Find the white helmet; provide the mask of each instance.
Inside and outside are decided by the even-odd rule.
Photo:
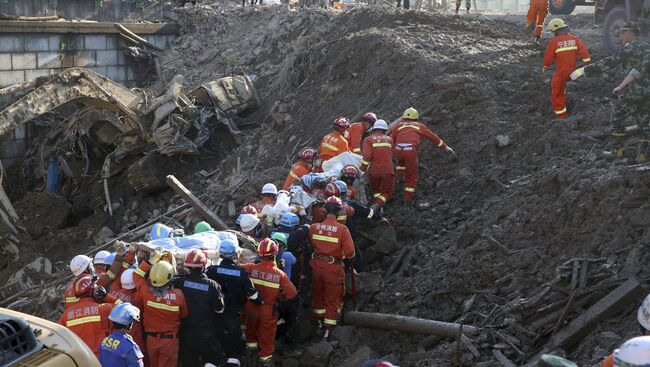
[[[111,264],[107,264],[106,259],[109,255],[110,257],[110,252],[105,250],[100,250],[102,251],[97,252],[94,257],[93,262],[96,265],[109,265]]]
[[[253,230],[259,224],[260,220],[258,217],[252,214],[245,214],[241,216],[240,225],[243,232],[248,232]]]
[[[120,280],[122,288],[125,289],[130,290],[135,288],[136,286],[133,278],[135,270],[136,269],[130,268],[123,271],[120,277]]]
[[[85,255],[76,255],[70,262],[70,269],[75,276],[78,276],[86,271],[92,262],[91,258]]]
[[[278,191],[275,185],[271,183],[267,183],[263,186],[262,190],[262,194],[270,194],[277,195]]]
[[[382,130],[388,130],[388,125],[386,121],[382,119],[380,119],[376,121],[373,126],[373,130],[381,129]]]
[[[640,325],[645,329],[649,331],[650,331],[650,293],[644,300],[641,306],[638,310],[637,315],[637,319]]]
[[[614,366],[617,367],[641,367],[650,365],[650,336],[642,336],[630,339],[623,344],[620,348],[614,351]]]

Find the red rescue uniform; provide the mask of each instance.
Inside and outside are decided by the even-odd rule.
[[[385,205],[393,192],[394,184],[393,145],[393,139],[389,136],[377,131],[365,139],[363,147],[363,159],[360,171],[368,173],[375,203],[381,206]]]
[[[527,27],[530,23],[535,24],[535,28],[534,32],[535,36],[540,37],[543,31],[544,25],[545,20],[548,14],[549,6],[549,0],[536,0],[531,0],[529,4],[529,9],[527,15],[527,21],[526,19]],[[550,0],[551,1],[557,1],[555,0]]]
[[[285,181],[283,185],[283,190],[289,190],[293,184],[294,180],[306,175],[311,172],[311,168],[305,161],[299,160],[292,165]]]
[[[104,338],[110,335],[112,322],[108,318],[114,304],[106,303],[99,304],[91,297],[82,297],[72,305],[65,310],[59,320],[59,324],[65,326],[72,331],[84,341],[97,357],[99,357],[99,347]]]
[[[551,99],[552,105],[556,118],[563,118],[567,116],[565,92],[566,82],[570,80],[570,75],[576,68],[578,58],[581,58],[584,64],[589,64],[590,60],[590,55],[582,41],[574,35],[569,33],[559,35],[550,40],[548,43],[544,58],[544,68],[548,70],[555,62],[556,70],[553,75],[551,85],[552,86]]]
[[[350,150],[349,147],[348,142],[342,134],[338,131],[333,131],[333,132],[325,136],[322,140],[320,147],[320,152],[319,156],[323,162],[324,162],[342,153]]]
[[[136,284],[137,292],[143,303],[143,313],[147,352],[152,367],[176,367],[178,363],[178,353],[179,347],[178,336],[181,320],[188,316],[188,309],[183,292],[178,289],[169,289],[162,294],[149,285],[144,277],[152,266],[144,260],[135,272],[133,278]]]
[[[245,307],[246,311],[246,343],[248,348],[255,348],[259,347],[258,355],[261,360],[267,360],[271,358],[275,350],[275,338],[277,327],[278,316],[273,313],[274,306],[278,301],[281,294],[288,299],[292,299],[296,297],[297,291],[295,287],[284,272],[278,268],[274,260],[262,259],[258,264],[244,264],[240,266],[247,271],[252,282],[259,293],[263,301],[261,306],[248,301]]]
[[[348,142],[349,147],[350,151],[357,154],[361,154],[362,148],[361,150],[362,145],[363,135],[367,132],[368,128],[365,126],[363,122],[355,122],[345,131],[344,136]],[[370,125],[366,123],[368,127]]]
[[[404,119],[395,125],[392,129],[390,134],[393,139],[395,147],[394,152],[397,159],[396,172],[396,179],[399,181],[404,180],[404,200],[409,201],[413,199],[417,184],[419,167],[418,150],[422,136],[430,140],[439,148],[444,150],[447,146],[437,135],[427,128],[425,124],[419,121]]]
[[[324,327],[330,329],[336,326],[340,312],[343,306],[343,299],[345,292],[345,274],[343,260],[354,257],[355,252],[352,238],[348,228],[344,225],[337,222],[336,216],[330,215],[321,223],[315,223],[310,226],[308,237],[312,245],[313,252],[310,264],[312,268],[312,301],[313,313],[316,318],[323,319]]]
[[[260,200],[250,204],[252,206],[257,210],[257,217],[261,219],[263,218],[262,210],[266,205],[270,205],[272,208],[275,204],[275,200],[273,198],[269,197],[262,197]]]

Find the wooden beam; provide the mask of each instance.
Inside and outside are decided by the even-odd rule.
[[[214,228],[221,231],[229,229],[225,222],[214,213],[182,184],[174,175],[168,175],[166,179],[167,184],[189,204]]]
[[[353,311],[345,313],[344,320],[346,324],[367,328],[402,331],[417,333],[438,335],[451,338],[457,338],[460,328],[459,324],[398,315],[375,313]],[[472,336],[480,333],[480,328],[473,326],[463,325],[462,330],[462,334]]]

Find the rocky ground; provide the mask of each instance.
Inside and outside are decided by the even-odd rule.
[[[178,175],[221,216],[232,222],[227,213],[227,201],[234,200],[237,208],[253,200],[264,181],[281,183],[296,152],[305,145],[316,146],[333,118],[371,111],[392,122],[405,107],[413,106],[423,113],[425,122],[458,152],[455,160],[438,152],[431,144],[423,144],[416,206],[402,204],[399,193],[386,208],[393,227],[364,227],[367,271],[359,275],[358,309],[447,321],[458,321],[485,328],[481,335],[471,339],[476,355],[461,347],[461,364],[468,366],[496,366],[495,350],[519,365],[531,361],[557,332],[631,275],[647,287],[646,246],[650,223],[648,166],[634,164],[632,149],[622,161],[604,159],[610,92],[623,74],[581,80],[569,86],[571,118],[561,121],[552,120],[549,83],[541,73],[542,50],[530,46],[521,15],[476,14],[460,17],[428,12],[409,12],[385,6],[363,7],[346,11],[306,10],[289,12],[285,7],[239,8],[214,4],[176,10],[173,20],[181,24],[182,36],[160,62],[166,79],[182,73],[189,87],[242,70],[254,78],[263,106],[240,123],[245,135],[214,146],[232,148],[225,159],[209,154],[190,169],[185,169]],[[19,261],[0,260],[0,276],[7,278],[40,255],[50,260],[51,276],[20,274],[23,283],[45,281],[49,286],[12,299],[12,307],[54,318],[60,312],[58,288],[70,256],[133,229],[183,203],[169,191],[146,196],[119,191],[121,206],[112,219],[99,210],[79,210],[80,205],[34,192],[43,182],[9,192],[26,228],[14,239],[21,244]],[[456,358],[456,342],[422,335],[368,330],[347,326],[338,329],[330,344],[307,339],[297,349],[280,352],[283,365],[356,365],[365,358],[385,356],[404,366],[451,366]],[[576,345],[555,351],[586,365],[594,364],[638,330],[635,319],[640,297],[618,309]],[[587,44],[596,61],[605,55],[589,14],[566,18]],[[186,213],[166,219],[177,225],[191,225],[198,216]],[[394,275],[384,273],[397,258],[401,260]],[[44,269],[44,259],[31,268]]]

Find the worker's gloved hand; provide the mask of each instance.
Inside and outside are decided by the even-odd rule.
[[[571,80],[575,80],[579,78],[580,77],[585,75],[584,67],[581,67],[572,72],[570,75]]]
[[[136,253],[138,250],[138,244],[134,242],[132,242],[128,244],[126,248],[128,252],[132,253]]]
[[[612,93],[617,96],[622,94],[626,86],[620,85],[615,88],[614,89]]]
[[[306,215],[306,211],[304,207],[300,205],[295,205],[296,211],[297,209],[297,214],[300,216],[304,216]]]
[[[381,224],[385,226],[389,226],[391,224],[390,220],[384,217],[383,216],[380,220]]]
[[[126,249],[128,246],[125,242],[117,240],[114,245],[114,249],[116,254],[124,254],[125,251],[126,253]]]
[[[163,255],[162,251],[159,249],[155,249],[157,250],[152,251],[149,256],[149,262],[152,266],[153,265],[159,262]]]
[[[98,286],[94,288],[92,296],[95,301],[102,302],[106,296],[107,294],[107,292],[105,288],[101,286]]]
[[[445,152],[450,154],[455,155],[455,151],[449,146],[448,145],[445,149]]]
[[[249,297],[249,300],[255,304],[258,305],[263,305],[264,303],[261,294],[258,293],[260,292],[256,292],[253,296]]]

